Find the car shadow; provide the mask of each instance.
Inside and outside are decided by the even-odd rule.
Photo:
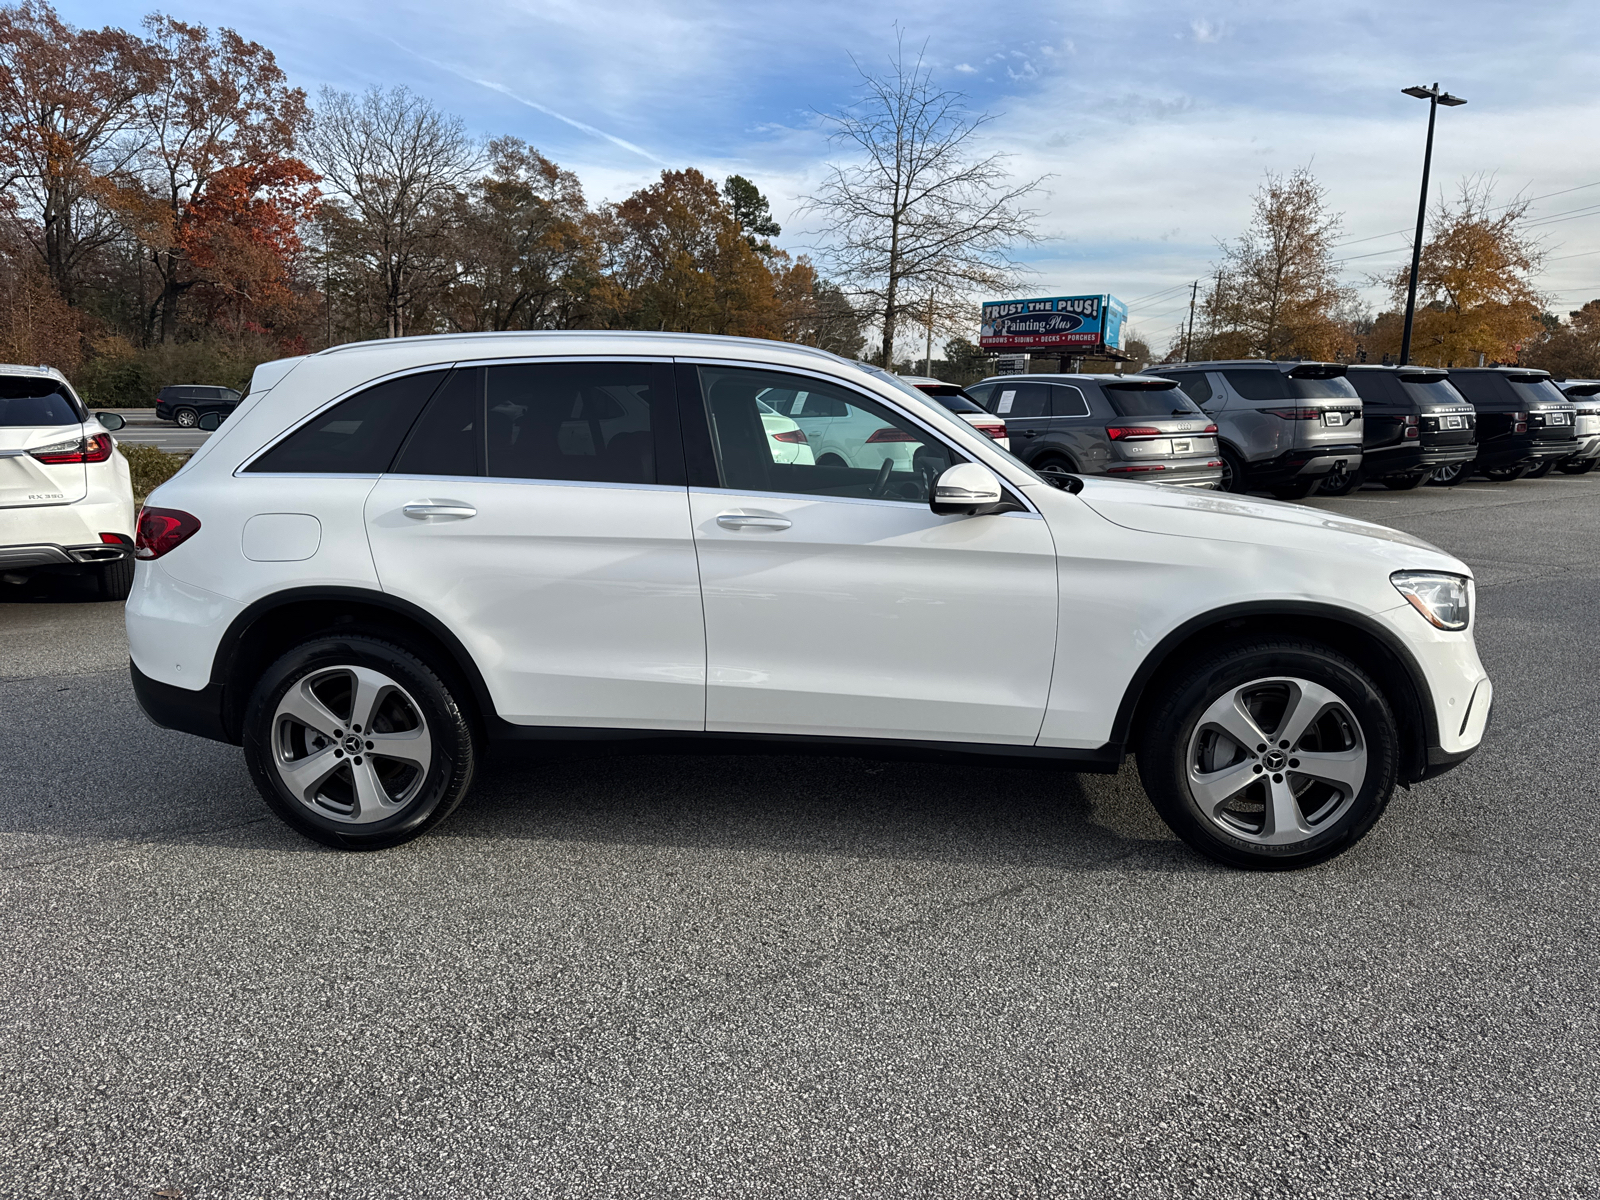
[[[0,578],[0,604],[77,604],[97,601],[101,599],[97,581],[86,573],[54,573],[39,572],[29,574],[19,583]]]

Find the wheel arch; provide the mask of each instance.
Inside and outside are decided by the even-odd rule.
[[[1145,658],[1126,689],[1116,716],[1110,742],[1130,748],[1137,743],[1163,679],[1181,670],[1201,654],[1246,637],[1285,636],[1317,641],[1353,660],[1379,684],[1394,711],[1401,742],[1400,780],[1408,785],[1428,775],[1430,748],[1440,745],[1437,718],[1426,677],[1416,659],[1399,637],[1366,614],[1316,602],[1272,601],[1232,605],[1191,618],[1166,635]]]
[[[1032,469],[1037,469],[1037,465],[1049,459],[1058,459],[1063,461],[1070,472],[1076,474],[1082,473],[1075,456],[1068,450],[1058,446],[1048,444],[1041,448],[1030,458],[1024,461]]]
[[[441,620],[409,601],[370,589],[338,586],[313,586],[286,590],[258,600],[242,611],[227,628],[214,655],[210,683],[221,689],[221,724],[230,739],[238,743],[250,694],[261,675],[278,656],[295,644],[317,635],[362,634],[401,640],[470,701],[469,720],[481,736],[498,720],[484,677],[466,648]]]

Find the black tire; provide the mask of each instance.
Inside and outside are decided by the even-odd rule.
[[[1435,468],[1427,482],[1432,486],[1451,487],[1456,486],[1466,481],[1471,474],[1472,464],[1468,462],[1461,462],[1448,464]]]
[[[1556,459],[1552,458],[1545,458],[1529,469],[1523,477],[1529,479],[1538,479],[1547,476],[1555,466]]]
[[[843,467],[848,465],[843,458],[836,454],[830,453],[826,453],[815,461],[817,466]]]
[[[1223,463],[1222,475],[1216,490],[1233,493],[1242,493],[1246,490],[1245,479],[1245,472],[1242,460],[1232,451],[1226,447],[1222,447],[1218,453]]]
[[[1062,456],[1046,454],[1029,465],[1036,473],[1053,482],[1059,482],[1069,476],[1075,476],[1080,473],[1072,462]]]
[[[367,636],[320,636],[291,649],[270,666],[253,690],[243,725],[243,747],[251,775],[268,806],[291,827],[312,840],[343,850],[377,850],[408,842],[440,824],[465,798],[475,771],[477,752],[472,726],[451,688],[417,655],[399,645]],[[384,703],[403,717],[382,733],[397,737],[419,727],[405,722],[420,720],[429,739],[430,756],[425,770],[405,766],[401,759],[372,753],[373,744],[361,738],[378,727],[359,733],[339,727],[319,745],[293,731],[294,719],[281,717],[279,707],[292,687],[321,679],[333,681],[318,695],[331,715],[347,722],[354,714],[354,694],[347,712],[339,712],[338,677],[342,668],[364,668],[385,677],[394,686]],[[404,782],[404,792],[392,815],[360,823],[360,801],[351,801],[352,813],[339,813],[336,800],[319,795],[314,804],[298,798],[284,780],[280,766],[332,750],[342,757],[347,746],[352,756],[327,777],[327,787],[356,796],[352,764],[360,766],[367,755],[371,776],[379,775],[379,763]],[[298,737],[301,741],[295,759],[284,755]]]
[[[1516,481],[1524,477],[1528,471],[1528,465],[1524,463],[1509,467],[1487,469],[1483,471],[1484,476],[1492,482],[1500,483]]]
[[[91,569],[102,599],[108,601],[125,601],[130,593],[134,577],[135,563],[131,557],[126,557],[97,565]]]
[[[197,428],[199,420],[199,415],[195,409],[184,407],[176,410],[174,414],[174,420],[181,428]]]
[[[1365,480],[1360,469],[1352,471],[1337,469],[1323,477],[1318,486],[1318,495],[1343,496],[1359,489]]]
[[[1276,485],[1270,488],[1270,494],[1281,500],[1297,500],[1305,498],[1318,488],[1322,477],[1314,478],[1298,478],[1289,483]]]
[[[1593,458],[1577,462],[1565,461],[1560,464],[1559,469],[1564,473],[1571,475],[1579,475],[1586,474],[1593,470],[1598,460]]]
[[[1393,490],[1413,490],[1430,479],[1432,473],[1425,471],[1386,476],[1381,479],[1382,484],[1387,488]]]
[[[1175,833],[1198,852],[1228,866],[1264,870],[1296,869],[1325,861],[1354,846],[1372,827],[1387,805],[1396,780],[1399,742],[1391,707],[1371,679],[1353,662],[1315,642],[1273,639],[1224,647],[1157,683],[1166,694],[1142,728],[1137,758],[1141,780],[1155,807]],[[1204,813],[1193,791],[1190,752],[1197,739],[1216,737],[1201,722],[1207,710],[1235,691],[1261,681],[1270,692],[1280,678],[1313,683],[1332,692],[1341,707],[1328,706],[1297,744],[1280,752],[1263,743],[1235,761],[1213,769],[1220,773],[1244,767],[1245,790],[1227,803],[1242,810],[1219,819]],[[1361,782],[1340,794],[1288,768],[1300,762],[1288,755],[1308,753],[1307,742],[1325,735],[1326,720],[1349,735],[1348,717],[1354,717],[1354,740],[1367,756]],[[1260,769],[1274,753],[1288,761],[1277,778],[1292,794],[1298,778],[1306,787],[1292,803],[1305,833],[1288,835],[1299,839],[1280,845],[1265,844],[1246,829],[1252,802],[1261,808],[1262,831],[1267,829],[1269,775]],[[1327,789],[1326,816],[1305,812],[1305,805],[1319,802]]]

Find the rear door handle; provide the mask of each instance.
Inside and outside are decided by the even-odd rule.
[[[753,528],[758,529],[783,530],[791,527],[792,522],[783,517],[768,515],[756,515],[737,513],[722,513],[715,518],[720,527],[731,529]]]
[[[1038,436],[1040,431],[1034,430],[1023,430],[1021,432],[1023,437],[1032,438]]]
[[[409,503],[404,506],[403,511],[408,518],[424,521],[433,520],[467,519],[477,515],[477,509],[468,503],[452,501],[422,500]]]

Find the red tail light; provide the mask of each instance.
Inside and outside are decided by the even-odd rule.
[[[168,553],[201,529],[201,521],[191,514],[179,510],[145,507],[139,513],[135,544],[135,558],[151,561]]]
[[[111,545],[124,546],[131,545],[132,541],[125,535],[117,533],[107,532],[101,532],[99,536],[102,543]]]
[[[1420,429],[1414,425],[1408,425],[1404,427],[1404,438],[1409,439],[1420,438]]]
[[[29,452],[31,456],[44,463],[54,465],[84,463],[97,463],[107,461],[112,453],[113,440],[109,434],[98,434],[86,439],[80,438],[70,442],[58,443],[38,448]]]
[[[1525,412],[1514,412],[1509,415],[1512,423],[1511,430],[1513,434],[1522,434],[1528,432],[1528,424],[1529,414]]]
[[[1322,415],[1322,409],[1307,407],[1300,407],[1298,408],[1278,408],[1261,410],[1267,413],[1286,420],[1319,420]]]
[[[979,432],[995,440],[1007,438],[1007,428],[1004,422],[994,422],[992,423],[973,423],[973,428]]]
[[[1205,434],[1214,434],[1218,433],[1218,426],[1215,424],[1209,424],[1202,432]]]
[[[1120,440],[1133,438],[1154,437],[1164,436],[1161,430],[1153,427],[1142,427],[1138,426],[1124,427],[1111,426],[1107,428],[1108,437],[1113,440]]]
[[[893,427],[885,426],[875,431],[866,439],[866,443],[917,442],[922,441],[910,433]]]
[[[807,438],[802,430],[797,429],[789,431],[781,431],[770,435],[773,441],[800,444],[807,444]]]

